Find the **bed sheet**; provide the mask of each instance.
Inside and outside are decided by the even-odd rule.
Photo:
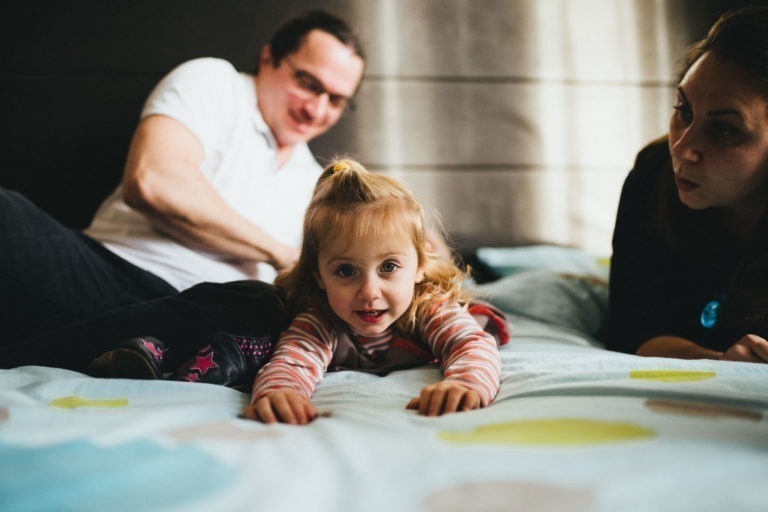
[[[196,383],[97,379],[61,369],[34,367],[0,370],[0,510],[25,511],[315,511],[482,512],[516,510],[557,511],[763,511],[768,503],[768,365],[727,362],[644,358],[605,351],[596,338],[606,314],[608,260],[565,248],[536,246],[527,248],[486,250],[479,255],[504,278],[475,287],[475,291],[507,312],[512,324],[512,342],[501,349],[503,372],[500,392],[494,403],[485,409],[435,418],[421,417],[403,407],[426,384],[440,380],[439,368],[432,366],[397,372],[384,377],[350,371],[327,374],[312,399],[323,415],[309,426],[263,425],[237,417],[248,396],[230,388]]]
[[[0,371],[0,509],[16,511],[213,511],[420,511],[431,512],[519,510],[619,511],[763,511],[768,501],[768,367],[756,364],[643,358],[604,351],[589,335],[512,313],[513,341],[501,349],[503,365],[502,387],[494,404],[486,409],[434,418],[421,417],[403,407],[424,385],[441,378],[437,367],[411,369],[380,377],[354,372],[329,373],[312,398],[323,416],[309,426],[263,425],[237,417],[248,396],[229,388],[196,383],[97,379],[61,369],[28,367]]]

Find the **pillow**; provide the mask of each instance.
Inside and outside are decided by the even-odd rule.
[[[508,313],[567,328],[596,339],[607,316],[608,300],[608,284],[606,279],[588,275],[578,275],[541,269],[518,272],[489,283],[477,285],[473,288],[484,299]]]
[[[478,262],[487,267],[497,276],[501,277],[528,270],[543,269],[556,272],[595,277],[607,281],[609,270],[608,258],[601,258],[580,249],[547,245],[537,245],[522,247],[482,247],[477,249],[474,255]]]

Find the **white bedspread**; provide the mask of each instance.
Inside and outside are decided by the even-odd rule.
[[[607,352],[591,343],[589,337],[561,327],[513,316],[513,342],[502,350],[504,370],[501,392],[492,407],[438,418],[421,417],[403,407],[427,383],[439,380],[439,370],[433,367],[398,372],[383,378],[355,372],[329,373],[312,400],[325,415],[307,427],[267,426],[237,418],[247,396],[231,389],[210,385],[160,381],[103,380],[53,368],[29,367],[0,371],[0,510],[18,511],[318,511],[581,511],[765,511],[768,504],[768,365],[644,358]]]

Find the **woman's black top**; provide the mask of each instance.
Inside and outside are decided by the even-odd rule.
[[[730,280],[744,255],[737,243],[716,226],[712,212],[691,210],[681,204],[675,192],[666,196],[675,209],[686,217],[689,228],[682,229],[685,244],[670,243],[670,237],[662,234],[659,226],[669,220],[659,210],[660,187],[665,179],[670,180],[672,169],[668,146],[666,140],[653,143],[641,151],[623,186],[613,238],[613,251],[611,263],[609,316],[604,341],[608,349],[635,354],[639,346],[652,337],[660,335],[681,336],[710,349],[724,351],[747,332],[732,321],[728,300]]]

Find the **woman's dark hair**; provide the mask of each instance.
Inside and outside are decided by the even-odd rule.
[[[736,65],[746,71],[762,84],[768,94],[768,7],[748,7],[730,11],[721,16],[711,28],[705,38],[689,47],[683,57],[683,65],[678,78],[678,83],[694,63],[706,52],[712,52],[722,59]]]
[[[730,11],[721,16],[711,28],[705,38],[689,47],[683,57],[683,64],[678,80],[678,84],[688,71],[705,53],[710,52],[723,60],[736,65],[748,73],[768,99],[768,7],[747,7]],[[683,205],[678,196],[670,161],[658,186],[656,214],[652,221],[673,250],[691,257],[702,254],[710,254],[723,241],[711,231],[716,224],[717,212],[712,209],[693,210]],[[733,323],[747,329],[756,325],[765,325],[768,320],[768,211],[758,222],[753,232],[744,258],[732,276],[728,292],[728,313]]]
[[[352,49],[361,59],[365,60],[364,51],[360,39],[345,21],[334,15],[322,10],[310,10],[288,20],[275,32],[269,43],[273,66],[278,66],[284,58],[298,50],[307,34],[313,30],[321,30],[333,36],[343,44]]]

